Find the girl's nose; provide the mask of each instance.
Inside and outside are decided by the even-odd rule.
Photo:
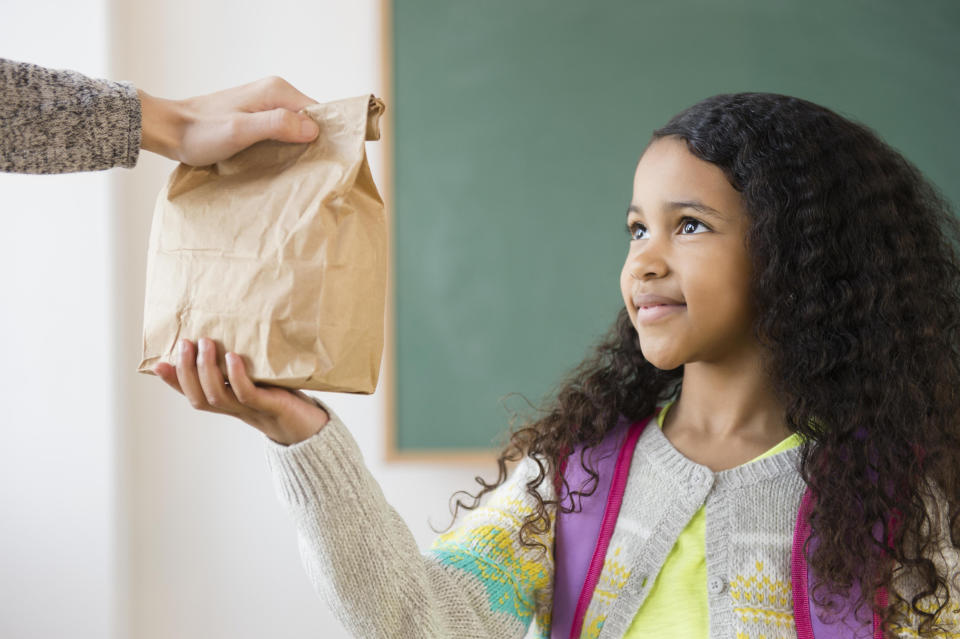
[[[645,279],[649,277],[661,277],[670,269],[660,246],[651,243],[638,250],[631,251],[627,258],[628,269],[632,276],[637,279]]]

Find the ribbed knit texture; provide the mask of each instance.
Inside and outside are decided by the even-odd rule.
[[[141,104],[136,90],[131,83],[92,79],[74,71],[49,69],[35,65],[0,58],[0,171],[41,174],[101,170],[117,167],[131,168],[136,164],[141,142]]]
[[[728,470],[715,472],[682,456],[659,429],[646,429],[637,445],[628,486],[600,582],[607,584],[602,600],[592,602],[585,637],[621,637],[644,601],[679,534],[702,505],[706,508],[705,544],[710,637],[794,637],[789,559],[793,528],[804,485],[797,469],[798,449],[792,449]]]
[[[330,422],[315,436],[290,448],[267,441],[267,452],[279,496],[295,520],[307,574],[323,600],[354,637],[494,638],[549,637],[553,572],[553,555],[520,546],[517,531],[534,504],[524,484],[538,474],[535,462],[523,459],[504,483],[423,553],[365,466],[355,441],[330,406],[316,400],[330,415]],[[621,638],[643,601],[682,529],[701,505],[706,507],[706,555],[710,637],[716,639],[794,638],[789,560],[794,524],[804,486],[797,469],[799,450],[795,448],[731,469],[715,473],[681,455],[658,428],[647,428],[637,443],[621,510],[581,637]],[[907,619],[896,637],[915,637],[914,619]],[[539,488],[544,499],[554,499],[552,482],[544,481]],[[537,539],[552,550],[553,526]]]
[[[330,422],[313,438],[289,447],[267,441],[267,456],[274,473],[278,495],[293,516],[299,535],[302,560],[318,593],[354,637],[464,637],[491,638],[522,637],[535,617],[550,614],[552,556],[516,545],[516,528],[532,507],[523,483],[535,465],[527,459],[516,467],[509,480],[479,508],[470,512],[449,534],[439,537],[431,551],[421,554],[406,524],[385,500],[382,491],[365,466],[358,446],[334,411],[323,402],[317,401],[330,415]],[[542,538],[550,550],[552,534]]]
[[[706,508],[700,507],[678,535],[678,540],[668,553],[665,563],[654,580],[649,585],[649,591],[624,636],[632,639],[645,639],[649,637],[688,639],[706,639],[709,635],[709,626],[706,555],[705,550]],[[796,434],[792,434],[773,447],[746,463],[750,463],[800,445],[803,440]],[[658,412],[657,424],[662,430],[665,417],[673,404],[672,400]],[[784,617],[779,623],[789,625],[790,618]]]

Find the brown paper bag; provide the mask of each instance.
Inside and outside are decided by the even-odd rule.
[[[378,140],[383,102],[371,94],[304,108],[320,127],[318,139],[306,145],[264,141],[224,161],[204,167],[177,166],[157,199],[149,244],[144,312],[143,356],[138,371],[150,374],[158,360],[177,365],[177,339],[212,338],[217,344],[218,362],[226,380],[225,351],[234,351],[243,356],[249,376],[256,382],[293,388],[371,394],[377,385],[383,347],[386,274],[386,228],[382,200],[373,181],[365,153],[365,140]]]

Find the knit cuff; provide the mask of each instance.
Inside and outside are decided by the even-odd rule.
[[[362,454],[355,440],[337,414],[325,403],[311,396],[312,400],[329,414],[329,421],[319,432],[304,441],[288,446],[266,439],[266,454],[273,476],[278,496],[284,504],[300,507],[313,503],[323,503],[327,495],[336,495],[339,500],[346,494],[358,498],[369,489],[358,469],[365,467]]]
[[[142,140],[142,107],[137,88],[130,82],[120,81],[115,83],[127,108],[123,110],[127,115],[127,133],[124,146],[117,149],[119,155],[116,166],[127,168],[133,168],[137,163]]]

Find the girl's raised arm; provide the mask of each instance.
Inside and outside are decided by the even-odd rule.
[[[526,457],[483,505],[473,510],[451,531],[437,538],[428,552],[421,553],[406,523],[390,505],[364,463],[357,444],[337,415],[321,401],[285,389],[253,386],[239,362],[228,363],[230,386],[226,385],[219,370],[213,345],[202,339],[196,361],[189,343],[176,368],[163,363],[155,372],[199,410],[233,415],[271,435],[267,443],[267,454],[280,498],[296,523],[302,559],[314,587],[345,627],[356,637],[523,637],[535,621],[535,636],[548,637],[553,573],[552,553],[519,544],[518,529],[533,505],[525,483],[537,475],[538,464]],[[535,539],[547,549],[552,548],[553,529]],[[315,429],[304,424],[305,415],[324,415]],[[551,482],[543,482],[546,491],[552,490]],[[292,438],[293,432],[312,433]]]
[[[317,401],[329,414],[330,422],[313,438],[293,446],[268,444],[268,455],[280,497],[297,525],[302,559],[315,589],[356,637],[522,637],[536,617],[538,628],[547,628],[554,558],[548,553],[536,553],[519,546],[516,530],[530,509],[524,484],[536,475],[534,464],[522,463],[483,506],[471,512],[455,529],[437,538],[428,552],[422,555],[407,525],[385,499],[380,488],[364,464],[356,442],[331,408]],[[553,532],[539,540],[550,549]]]

